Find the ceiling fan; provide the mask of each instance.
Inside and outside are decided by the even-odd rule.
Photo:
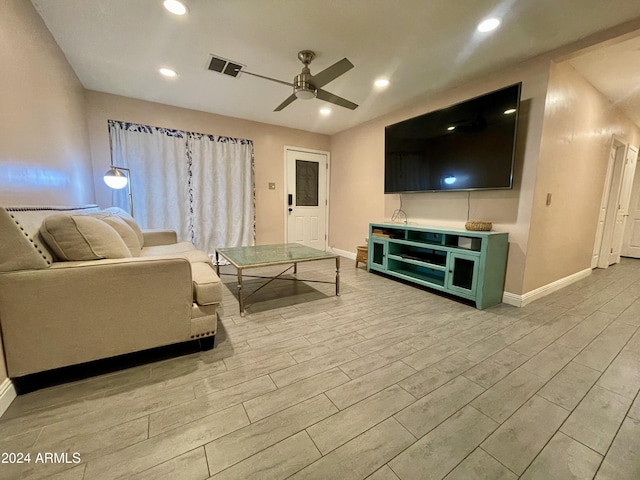
[[[242,73],[272,81],[293,87],[294,92],[278,106],[273,111],[280,111],[297,99],[304,99],[304,100],[316,98],[353,110],[358,107],[358,105],[343,98],[333,94],[321,88],[355,66],[346,58],[344,58],[336,63],[315,75],[310,74],[309,65],[316,55],[313,51],[303,50],[298,53],[298,58],[303,64],[302,72],[295,76],[292,83],[238,69]]]

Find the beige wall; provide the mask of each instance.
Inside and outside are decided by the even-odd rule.
[[[610,103],[568,63],[552,64],[548,87],[536,187],[534,196],[525,274],[524,291],[528,292],[580,271],[590,268],[601,200],[613,134],[637,147],[640,140],[640,129]],[[546,206],[547,192],[552,194],[552,205]]]
[[[30,2],[25,0],[1,0],[0,5],[0,64],[3,70],[0,79],[0,205],[33,204],[81,204],[94,202],[94,193],[87,131],[84,110],[83,88],[66,59]],[[3,352],[0,343],[0,384],[6,377]]]
[[[284,146],[293,146],[328,151],[330,146],[330,137],[324,135],[181,108],[92,91],[86,91],[87,114],[95,176],[94,177],[97,203],[103,206],[111,205],[111,191],[103,184],[102,175],[109,167],[110,159],[107,120],[111,119],[217,135],[244,138],[252,140],[254,144],[256,197],[256,240],[258,244],[282,243],[284,239],[284,186]],[[268,190],[268,182],[275,182],[276,190]]]
[[[470,218],[493,221],[495,231],[509,231],[509,252],[505,290],[515,294],[521,294],[533,194],[535,183],[549,64],[548,60],[538,59],[433,97],[417,101],[411,106],[332,136],[331,209],[329,240],[331,247],[351,252],[365,240],[370,222],[389,221],[395,209],[400,206],[399,195],[384,195],[383,190],[384,166],[384,126],[424,113],[453,104],[522,80],[523,85],[513,190],[474,192],[470,193]],[[467,217],[468,192],[441,192],[434,193],[406,194],[402,196],[403,208],[407,213],[409,222],[424,225],[464,228]]]
[[[94,202],[92,175],[84,108],[84,89],[48,30],[30,2],[22,0],[3,0],[0,4],[0,63],[3,67],[0,77],[0,103],[2,111],[0,121],[0,204],[81,204]]]

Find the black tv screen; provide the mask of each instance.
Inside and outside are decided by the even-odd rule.
[[[435,111],[385,127],[385,193],[429,192],[492,189],[511,189],[512,185],[515,145],[521,87],[518,83],[440,110]]]

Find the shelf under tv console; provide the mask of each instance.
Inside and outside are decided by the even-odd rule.
[[[369,227],[369,238],[367,267],[369,271],[378,272],[473,301],[478,309],[483,309],[502,302],[508,243],[508,234],[503,232],[479,232],[460,229],[449,229],[386,223],[371,223]]]

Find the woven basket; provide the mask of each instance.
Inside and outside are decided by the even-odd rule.
[[[492,228],[492,222],[482,221],[467,221],[465,225],[465,229],[472,231],[490,231]]]
[[[357,252],[355,266],[358,267],[358,262],[362,263],[367,264],[368,256],[368,245],[363,245],[365,246],[357,246]]]

